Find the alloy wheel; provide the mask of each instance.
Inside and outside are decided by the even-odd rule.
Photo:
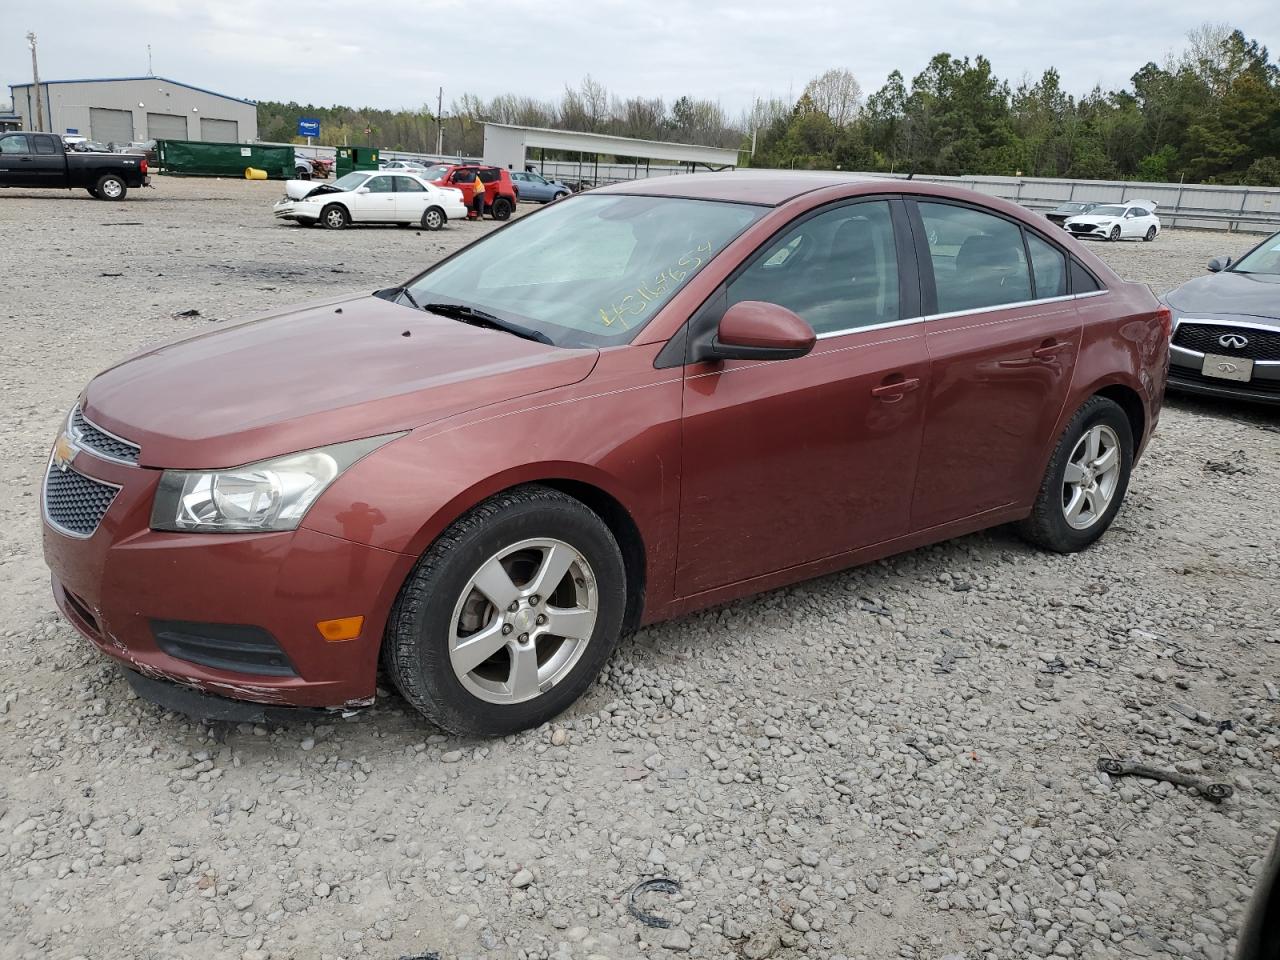
[[[1121,473],[1121,451],[1119,437],[1112,428],[1104,424],[1098,424],[1088,429],[1076,444],[1066,464],[1062,490],[1062,510],[1067,523],[1076,530],[1084,530],[1094,525],[1106,512],[1115,496]]]
[[[113,179],[106,179],[101,185],[100,192],[109,199],[116,199],[122,194],[122,186],[120,181]]]
[[[441,214],[435,210],[430,210],[425,215],[424,219],[426,227],[431,230],[438,229],[442,224]]]
[[[449,646],[450,661],[456,676],[468,692],[480,699],[495,704],[521,703],[540,696],[568,676],[587,648],[600,607],[594,574],[581,552],[562,540],[541,538],[521,541],[503,549],[484,562],[468,580],[454,608]]]

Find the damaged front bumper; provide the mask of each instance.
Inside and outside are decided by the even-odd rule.
[[[294,707],[265,704],[213,695],[155,675],[146,676],[126,667],[123,672],[129,685],[139,697],[165,709],[202,721],[218,721],[238,723],[289,723],[332,719],[336,716],[352,716],[363,706],[372,705],[372,696],[363,704],[339,708]]]

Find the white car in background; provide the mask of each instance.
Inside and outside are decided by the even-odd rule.
[[[407,226],[418,225],[427,230],[440,230],[449,219],[465,219],[468,213],[462,191],[456,188],[438,186],[418,176],[403,172],[356,171],[347,174],[331,184],[300,180],[285,181],[285,196],[274,205],[273,212],[277,219],[294,221],[306,227],[318,223],[329,229],[342,229],[354,223],[396,223]]]
[[[1134,239],[1153,241],[1160,233],[1161,225],[1155,211],[1157,205],[1153,200],[1135,199],[1116,204],[1102,204],[1085,213],[1067,218],[1062,226],[1077,237],[1091,237],[1111,240]]]

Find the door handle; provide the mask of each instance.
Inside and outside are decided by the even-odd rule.
[[[871,389],[871,395],[878,398],[885,398],[898,399],[907,393],[916,390],[920,385],[920,380],[916,378],[908,378],[889,381]]]
[[[1050,360],[1055,358],[1059,354],[1071,348],[1072,344],[1068,342],[1058,342],[1043,345],[1032,351],[1032,358],[1039,360]]]
[[[33,158],[29,156],[19,157],[20,162],[28,163],[33,162]]]

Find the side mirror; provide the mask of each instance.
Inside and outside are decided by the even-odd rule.
[[[358,194],[368,194],[370,191],[369,187],[361,186],[355,192]]]
[[[798,358],[810,353],[816,341],[815,332],[805,320],[790,310],[777,304],[760,301],[743,301],[730,306],[721,318],[716,333],[711,342],[698,352],[697,360],[780,360]]]
[[[1232,258],[1229,256],[1217,256],[1208,261],[1207,267],[1210,272],[1219,272],[1227,269],[1232,264]]]

